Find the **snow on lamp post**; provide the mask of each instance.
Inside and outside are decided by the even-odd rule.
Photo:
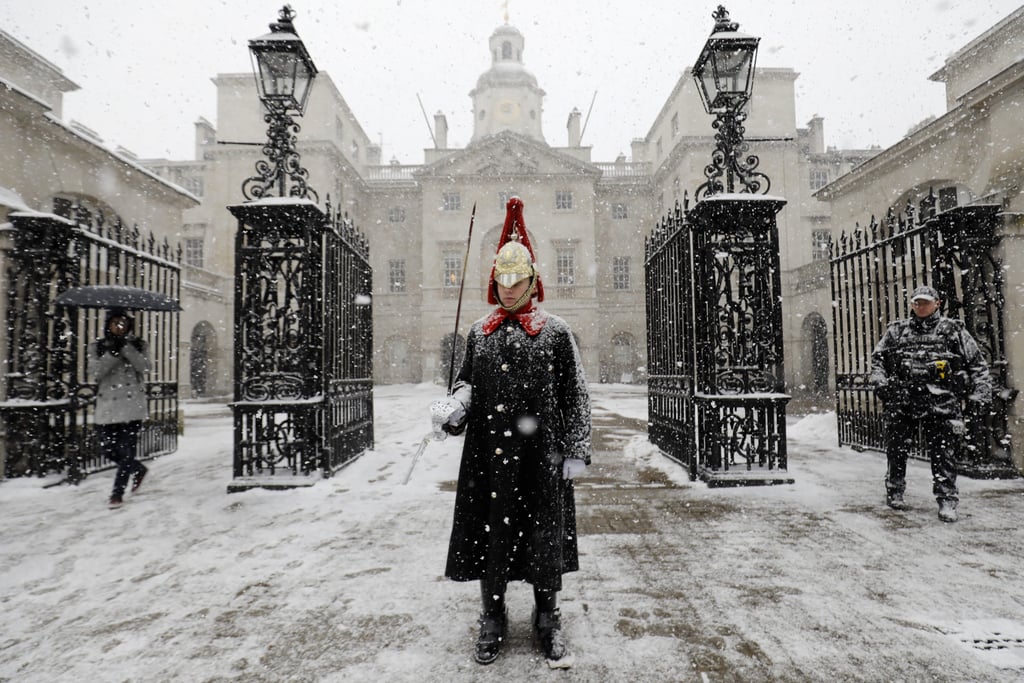
[[[246,199],[256,199],[274,195],[275,186],[279,197],[309,198],[317,202],[317,193],[307,184],[308,171],[301,166],[300,156],[296,148],[296,135],[301,128],[292,117],[303,115],[313,82],[318,71],[302,40],[297,36],[292,21],[296,14],[288,4],[279,11],[277,21],[269,25],[271,32],[248,42],[260,98],[266,110],[264,120],[268,124],[267,141],[263,146],[263,153],[268,159],[260,159],[256,164],[257,175],[244,180],[242,187]]]
[[[749,147],[743,139],[746,114],[744,107],[751,97],[759,38],[740,33],[738,23],[730,21],[729,12],[720,4],[712,16],[717,21],[692,71],[705,110],[716,117],[712,125],[717,131],[715,137],[716,145],[711,162],[703,169],[707,181],[698,187],[696,194],[698,199],[726,192],[768,193],[770,178],[756,170],[760,160],[754,154],[745,155]]]

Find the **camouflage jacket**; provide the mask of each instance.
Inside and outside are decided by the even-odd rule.
[[[962,401],[966,400],[980,407],[990,405],[992,384],[987,362],[974,338],[967,332],[961,321],[943,317],[937,312],[926,318],[911,317],[890,324],[872,354],[871,383],[877,395],[885,404],[887,410],[900,412],[916,417],[928,416],[958,418],[962,415]]]

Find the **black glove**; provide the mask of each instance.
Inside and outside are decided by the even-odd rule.
[[[134,347],[137,351],[142,352],[144,347],[144,343],[142,339],[133,336],[127,339],[129,344]]]
[[[105,354],[117,355],[120,349],[120,348],[112,337],[105,337],[97,341],[96,347],[97,351],[97,356],[102,356]]]
[[[895,393],[893,389],[888,382],[875,384],[874,390],[875,396],[884,403],[887,402],[893,398]]]
[[[457,436],[462,434],[465,430],[469,421],[463,421],[460,425],[453,425],[446,423],[442,424],[441,429],[446,433],[450,435]]]

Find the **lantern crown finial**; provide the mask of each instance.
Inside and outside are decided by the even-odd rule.
[[[272,32],[286,32],[295,33],[293,21],[297,14],[290,5],[286,4],[278,11],[278,20],[269,25]]]
[[[737,22],[730,21],[730,16],[728,11],[724,5],[719,5],[716,10],[712,15],[715,20],[715,25],[711,33],[727,31],[734,32],[738,30],[739,26]]]

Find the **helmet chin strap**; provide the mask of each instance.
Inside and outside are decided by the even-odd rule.
[[[500,296],[499,298],[499,306],[508,313],[515,313],[527,303],[536,291],[536,273],[532,274],[530,277],[530,285],[518,299],[510,306],[506,306],[502,303],[500,303]]]

